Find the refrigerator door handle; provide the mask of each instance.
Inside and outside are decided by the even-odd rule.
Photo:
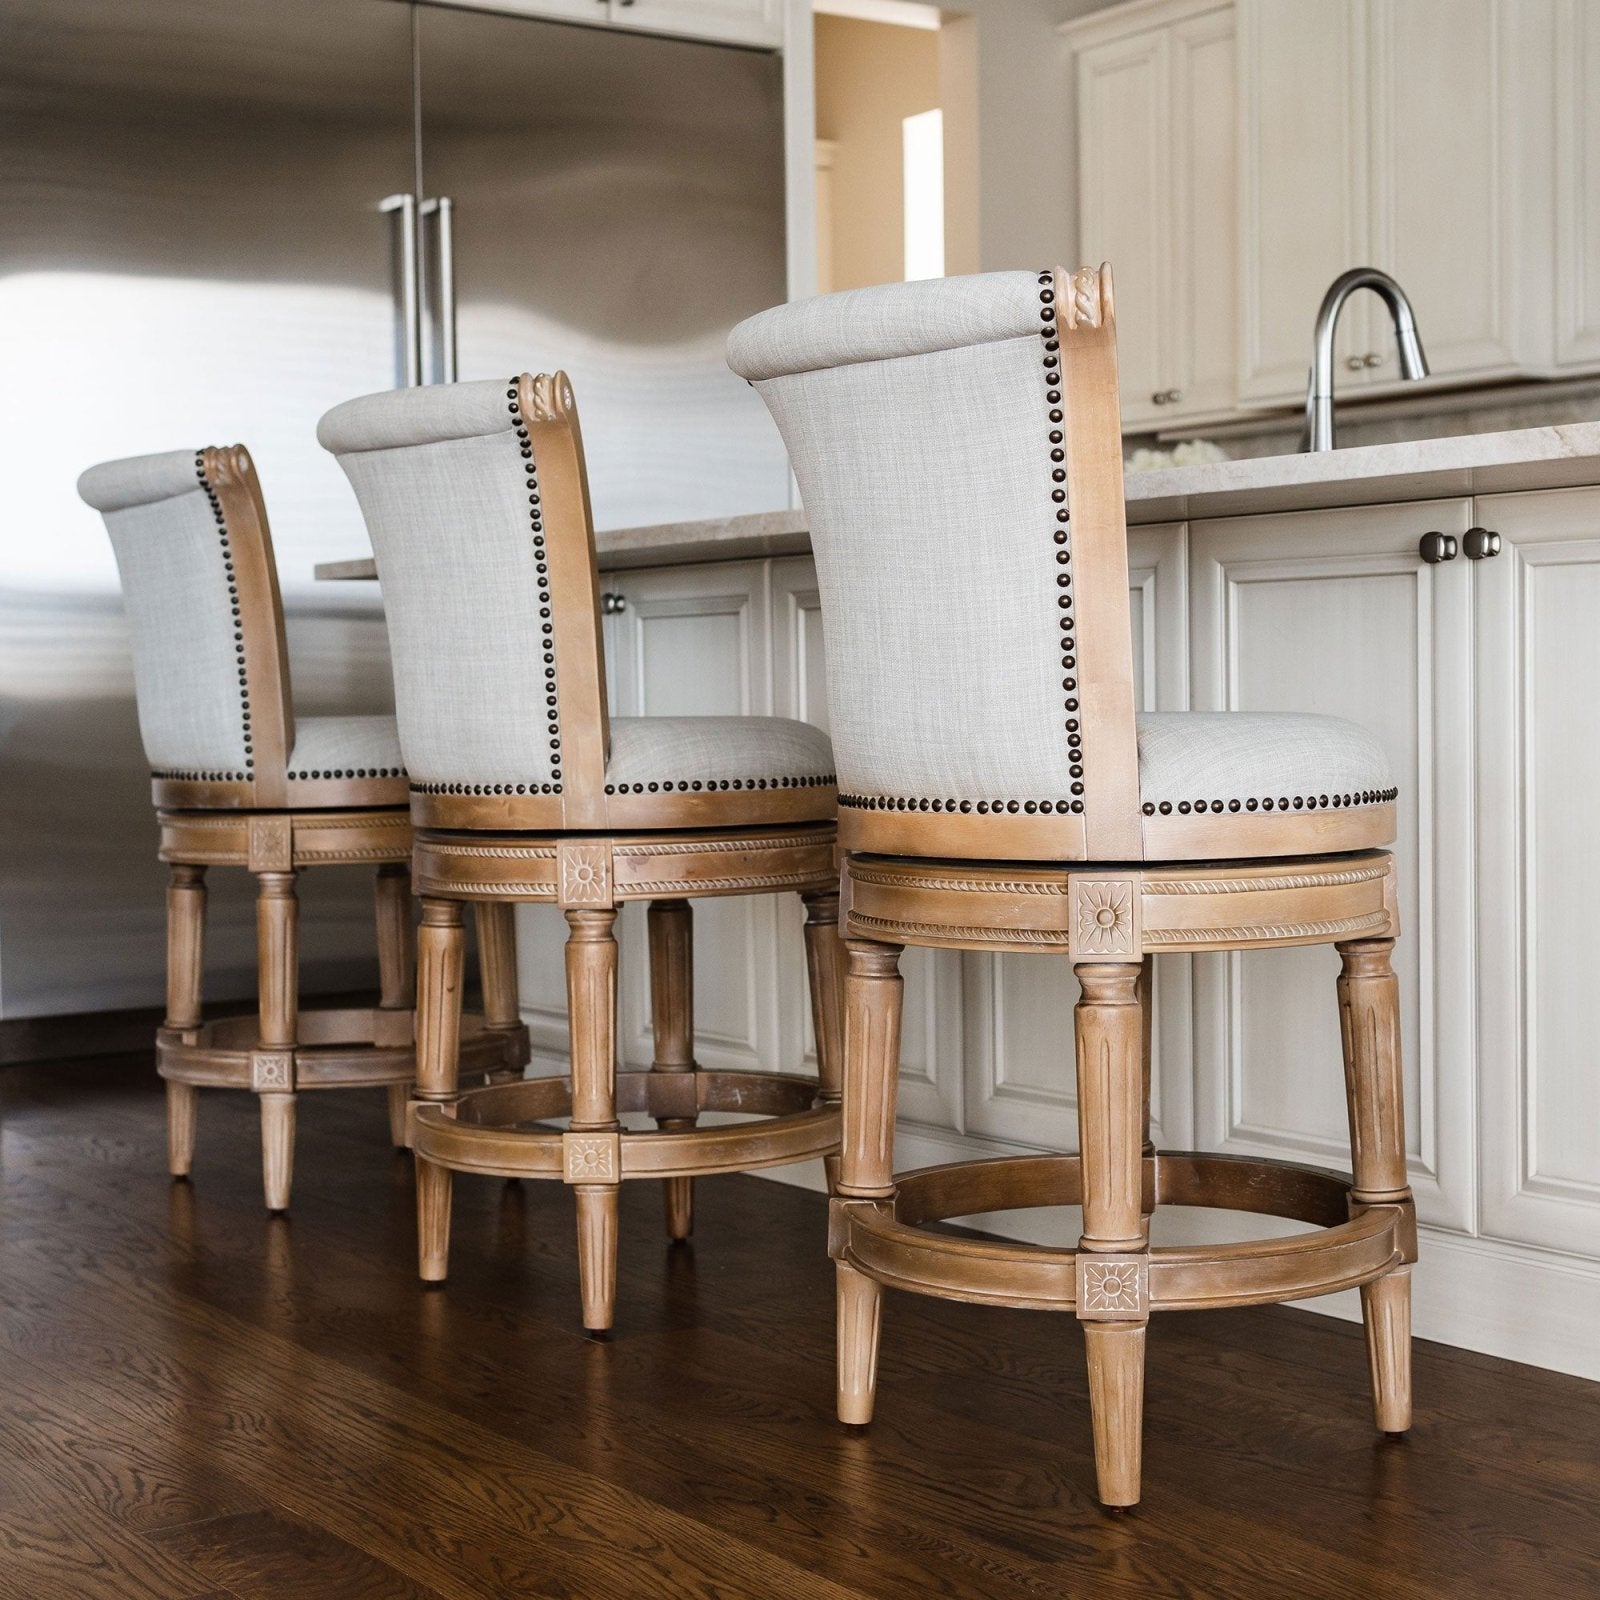
[[[437,266],[437,309],[441,371],[440,382],[456,383],[458,373],[456,319],[456,300],[453,246],[453,200],[446,196],[423,199],[420,210],[423,217],[436,216],[438,235]]]
[[[378,203],[379,212],[396,214],[400,226],[401,300],[402,345],[405,386],[418,386],[421,382],[421,325],[420,268],[417,226],[417,202],[413,193],[392,194]]]

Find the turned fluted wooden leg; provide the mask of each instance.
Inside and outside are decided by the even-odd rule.
[[[584,1329],[597,1335],[610,1329],[614,1320],[620,1160],[615,1077],[617,947],[614,935],[615,909],[567,909],[569,932],[565,956],[572,1049],[572,1113],[566,1145],[566,1175],[575,1192]]]
[[[1136,991],[1140,1009],[1141,1031],[1141,1150],[1144,1158],[1155,1156],[1155,1146],[1151,1136],[1151,1096],[1153,1060],[1153,956],[1145,955]],[[1147,1184],[1142,1173],[1141,1214],[1148,1220],[1154,1206],[1154,1182],[1152,1169]]]
[[[654,1045],[652,1071],[656,1073],[693,1073],[696,1069],[694,1052],[692,907],[686,899],[651,901],[647,912]],[[692,1231],[693,1207],[693,1179],[679,1176],[663,1179],[667,1233],[674,1242],[687,1239]],[[658,1126],[666,1132],[694,1127],[696,1118],[658,1118]]]
[[[1398,981],[1391,965],[1392,938],[1340,944],[1342,970],[1338,987],[1354,1177],[1351,1202],[1354,1213],[1372,1206],[1402,1206],[1408,1214],[1414,1209],[1406,1165]],[[1387,1434],[1404,1433],[1411,1425],[1411,1274],[1409,1261],[1361,1288],[1361,1296],[1377,1427]]]
[[[295,1054],[298,1017],[298,925],[294,870],[257,872],[257,916],[259,1043],[252,1062],[252,1082],[260,1100],[265,1198],[268,1211],[286,1211],[291,1193],[295,1115]]]
[[[206,897],[204,866],[177,864],[172,869],[167,895],[167,990],[165,1028],[180,1031],[199,1028],[202,1018],[203,946]],[[166,1080],[168,1157],[169,1173],[174,1177],[187,1177],[191,1169],[196,1129],[197,1091],[192,1085]]]
[[[409,868],[400,862],[379,866],[374,882],[374,907],[380,979],[380,1009],[408,1011],[414,1009],[416,983],[415,942]],[[398,1150],[408,1147],[407,1118],[410,1085],[390,1084],[387,1097],[391,1141]]]
[[[1145,1330],[1148,1322],[1148,1231],[1141,1204],[1143,1121],[1143,1027],[1139,1001],[1140,965],[1129,963],[1080,963],[1075,970],[1083,991],[1075,1015],[1084,1230],[1079,1246],[1077,1312],[1085,1330],[1098,1494],[1103,1504],[1114,1507],[1136,1505],[1140,1495]]]
[[[812,1016],[818,1063],[818,1105],[840,1106],[842,1100],[843,1000],[845,951],[838,933],[839,895],[836,890],[802,896],[806,910],[805,937]],[[830,1194],[837,1191],[840,1174],[840,1156],[831,1154],[823,1159]]]
[[[521,1022],[515,927],[515,905],[510,902],[477,902],[474,907],[480,980],[483,997],[484,1021],[487,1029],[508,1032],[518,1030]]]
[[[843,1022],[843,1140],[836,1203],[860,1200],[886,1204],[893,1200],[893,1150],[903,985],[898,968],[902,946],[848,939]],[[837,1409],[841,1422],[863,1425],[871,1420],[875,1392],[882,1287],[842,1258],[836,1265]]]
[[[450,1104],[457,1098],[464,945],[460,903],[454,901],[424,897],[417,940],[418,960],[416,1046],[417,1074],[416,1096],[419,1103]],[[451,1171],[419,1156],[416,1160],[420,1276],[427,1282],[444,1281],[448,1271]]]

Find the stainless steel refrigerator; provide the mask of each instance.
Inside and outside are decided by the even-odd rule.
[[[342,398],[402,383],[567,368],[583,413],[597,523],[603,527],[775,508],[788,502],[786,457],[758,399],[723,366],[722,341],[734,321],[785,296],[781,65],[775,54],[395,0],[8,0],[0,8],[0,426],[8,491],[0,545],[0,1017],[158,1000],[160,881],[143,853],[151,842],[113,562],[101,526],[72,491],[79,469],[108,456],[239,439],[251,444],[262,474],[291,616],[297,695],[306,709],[384,703],[386,668],[375,596],[311,585],[313,562],[367,549],[358,513],[342,476],[313,440],[317,416]],[[218,906],[223,964],[248,988],[248,905],[225,894]],[[356,933],[354,900],[347,923],[321,918],[324,979],[360,976],[338,960]]]

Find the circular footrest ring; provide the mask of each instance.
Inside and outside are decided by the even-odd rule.
[[[530,1079],[471,1091],[450,1105],[418,1105],[414,1119],[414,1148],[419,1156],[453,1170],[500,1176],[559,1178],[572,1183],[608,1183],[643,1177],[700,1176],[786,1164],[836,1152],[840,1138],[839,1107],[817,1102],[817,1080],[792,1074],[697,1070],[690,1072],[620,1072],[616,1078],[617,1111],[643,1113],[662,1120],[689,1120],[705,1112],[742,1113],[760,1118],[756,1121],[657,1131],[565,1132],[548,1124],[571,1113],[571,1087],[568,1078]]]
[[[1336,1173],[1296,1164],[1193,1153],[1173,1153],[1144,1158],[1145,1209],[1158,1203],[1255,1212],[1313,1223],[1318,1231],[1271,1239],[1153,1248],[1147,1256],[1094,1258],[1074,1250],[932,1232],[924,1225],[992,1211],[1082,1204],[1082,1170],[1078,1156],[1016,1157],[923,1169],[900,1177],[892,1201],[836,1199],[835,1254],[873,1279],[890,1286],[944,1298],[1096,1316],[1273,1303],[1330,1293],[1364,1284],[1415,1258],[1414,1232],[1409,1205],[1351,1205],[1351,1181]],[[1081,1268],[1115,1262],[1148,1268],[1128,1306],[1079,1310]]]
[[[313,1089],[368,1087],[411,1083],[415,1077],[414,1016],[412,1010],[373,1008],[304,1008],[297,1016],[297,1042],[291,1049],[262,1049],[256,1013],[213,1019],[193,1029],[160,1028],[157,1034],[157,1067],[161,1077],[196,1087]],[[462,1073],[474,1077],[520,1074],[530,1055],[526,1025],[491,1030],[477,1013],[463,1015],[460,1054]]]

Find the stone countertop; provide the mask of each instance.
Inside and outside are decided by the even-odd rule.
[[[1139,472],[1125,479],[1130,525],[1600,484],[1600,421],[1365,446],[1313,454],[1286,454]],[[795,509],[597,532],[598,564],[603,571],[806,553],[810,549],[804,510]],[[314,571],[322,579],[371,579],[377,572],[371,557],[320,564]]]

